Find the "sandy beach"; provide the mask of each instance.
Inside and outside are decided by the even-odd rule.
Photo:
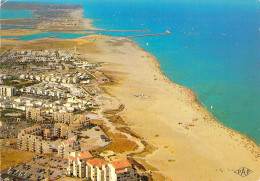
[[[118,99],[121,103],[125,105],[125,109],[120,114],[130,126],[135,131],[150,143],[158,149],[149,154],[144,158],[147,163],[159,170],[155,172],[161,173],[165,176],[165,180],[251,180],[259,180],[260,176],[259,152],[260,150],[258,146],[246,137],[231,130],[218,123],[200,104],[196,102],[196,97],[192,91],[182,86],[175,84],[162,74],[157,61],[153,56],[139,47],[135,42],[128,39],[118,39],[105,37],[95,41],[95,46],[98,53],[89,51],[85,56],[90,61],[100,61],[105,63],[102,69],[107,75],[113,77],[119,84],[111,86],[106,86],[107,90]],[[254,171],[246,177],[242,177],[234,172],[242,166]]]

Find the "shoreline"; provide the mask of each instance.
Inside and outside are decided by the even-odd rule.
[[[247,137],[245,138],[249,139],[255,144],[259,146],[260,146],[260,141],[259,143],[255,140],[252,138],[248,136],[244,133],[240,132],[240,131],[227,126],[215,117],[202,102],[203,101],[200,101],[198,97],[199,97],[191,88],[184,86],[173,81],[168,77],[164,74],[164,72],[161,68],[161,63],[160,65],[159,59],[158,59],[151,53],[147,51],[143,48],[134,40],[130,38],[126,37],[119,37],[120,38],[127,38],[131,41],[135,42],[139,48],[143,51],[148,53],[149,54],[154,58],[155,65],[157,66],[160,71],[161,75],[162,75],[170,82],[168,83],[172,83],[181,86],[185,88],[193,94],[194,98],[194,102],[198,103],[200,106],[204,108],[207,113],[208,114],[218,123],[222,126],[223,126],[233,131],[242,136]],[[109,36],[112,38],[116,39],[117,37]]]
[[[187,89],[187,91],[191,93],[191,94],[194,98],[194,102],[200,105],[214,120],[215,121],[222,126],[223,126],[235,132],[240,135],[245,137],[245,138],[250,140],[251,141],[255,144],[259,146],[260,146],[260,143],[257,142],[250,137],[243,133],[239,132],[239,131],[225,125],[214,116],[207,108],[198,98],[197,94],[190,88],[177,83],[173,81],[168,77],[166,76],[161,68],[161,65],[158,59],[151,53],[147,51],[143,48],[135,41],[129,38],[127,38],[131,41],[132,41],[137,44],[138,47],[143,51],[148,53],[153,59],[155,65],[159,70],[160,74],[164,77],[166,81],[174,85],[177,85],[182,87],[186,89]],[[114,36],[113,38],[115,38]]]

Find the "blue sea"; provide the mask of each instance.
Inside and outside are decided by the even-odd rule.
[[[51,0],[23,0],[22,2],[66,3],[81,4],[84,8],[84,17],[95,19],[100,19],[100,21],[95,21],[94,25],[99,28],[123,30],[150,30],[150,33],[160,33],[170,29],[173,34],[167,35],[137,38],[133,38],[140,46],[155,56],[158,60],[165,75],[174,82],[190,88],[196,93],[199,101],[207,108],[209,112],[223,124],[248,136],[259,144],[260,140],[260,48],[260,2],[256,0],[185,0],[181,1],[173,0],[164,0],[160,1],[152,0],[82,0],[66,1],[56,0],[55,2]],[[99,33],[116,36],[122,36],[144,34],[139,32],[126,33],[118,32],[99,32]]]

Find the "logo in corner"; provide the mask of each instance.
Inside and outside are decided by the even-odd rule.
[[[253,171],[245,167],[243,167],[239,168],[239,169],[235,171],[235,173],[243,177],[245,177],[252,173]]]

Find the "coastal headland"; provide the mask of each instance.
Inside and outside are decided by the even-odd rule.
[[[17,50],[26,50],[65,49],[73,50],[75,46],[80,54],[79,58],[95,63],[102,62],[102,66],[98,69],[113,81],[113,83],[104,84],[100,86],[118,102],[114,106],[123,105],[114,115],[121,116],[123,123],[117,123],[116,129],[122,132],[126,132],[132,135],[132,141],[136,141],[138,147],[137,151],[130,151],[122,154],[137,164],[142,168],[144,173],[152,173],[153,180],[176,180],[180,181],[199,180],[236,180],[259,180],[260,176],[259,169],[260,149],[258,145],[245,136],[234,131],[222,125],[209,114],[207,110],[200,105],[196,100],[196,96],[190,89],[174,83],[167,78],[160,69],[158,61],[149,53],[145,51],[135,42],[127,38],[119,38],[100,35],[91,35],[69,40],[62,39],[46,38],[39,40],[23,41],[9,40],[1,39],[2,54],[15,48]],[[249,169],[253,172],[243,177],[237,173],[237,169],[245,168]],[[104,110],[107,104],[104,102]],[[104,111],[103,114],[110,114]]]

